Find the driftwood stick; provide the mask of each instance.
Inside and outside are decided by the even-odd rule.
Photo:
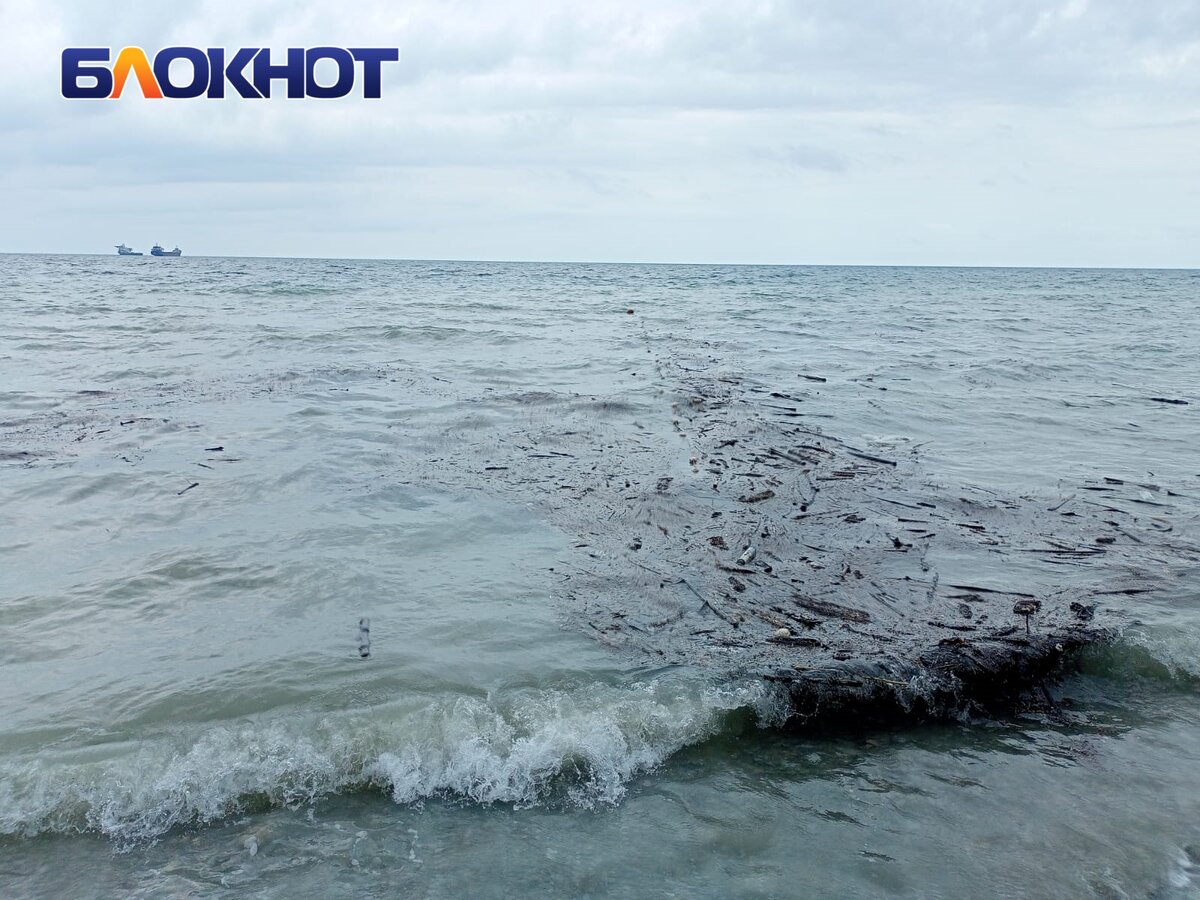
[[[895,461],[854,450],[848,448],[849,455],[865,460],[894,467],[899,464]]]
[[[946,586],[960,590],[978,593],[985,593],[1005,595],[1032,598],[1035,596],[1029,593],[996,589],[964,584],[952,584],[948,583]]]
[[[731,617],[721,610],[706,598],[701,598],[704,605],[719,617],[731,625],[736,628],[740,625],[739,621]]]
[[[768,448],[768,454],[788,460],[797,464],[806,466],[811,465],[811,462],[795,455],[773,448]]]

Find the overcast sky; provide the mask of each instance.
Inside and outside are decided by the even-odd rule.
[[[807,263],[1200,266],[1200,1],[1168,0],[769,2],[765,0],[511,0],[484,2],[247,0],[191,3],[0,0],[0,251],[108,252],[120,240],[144,250],[155,240],[193,254],[425,258]],[[143,100],[132,81],[122,100],[68,101],[59,96],[59,59],[63,47],[140,45],[149,52],[174,43],[200,47],[397,46],[401,62],[384,66],[383,100]]]

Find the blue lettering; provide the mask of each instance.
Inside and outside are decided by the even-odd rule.
[[[335,47],[318,47],[308,49],[306,53],[306,95],[311,98],[331,99],[343,97],[350,93],[354,83],[355,73],[353,57],[347,50]],[[315,73],[315,65],[321,59],[331,59],[337,64],[338,74],[336,82],[330,86],[324,86],[318,83]]]
[[[304,50],[300,48],[288,48],[287,53],[287,64],[271,64],[269,49],[264,48],[255,56],[253,66],[253,78],[254,86],[262,96],[267,98],[271,97],[270,84],[272,80],[285,79],[287,83],[287,98],[304,98],[305,72]]]
[[[225,76],[232,88],[243,98],[261,98],[265,96],[257,90],[246,78],[244,74],[245,67],[253,60],[257,60],[257,56],[260,52],[259,48],[242,48],[237,51],[228,65],[225,69]],[[257,71],[257,62],[255,62],[255,71]]]
[[[142,49],[126,48],[113,66],[110,48],[65,48],[61,55],[61,94],[65,99],[111,98],[132,69],[137,75],[144,96],[186,99],[204,96],[215,99],[236,95],[248,99],[271,98],[272,81],[285,80],[287,98],[302,98],[333,99],[350,95],[357,76],[356,63],[362,63],[363,98],[381,99],[383,63],[399,61],[398,48],[346,48],[331,46],[286,49],[286,63],[272,62],[270,48],[243,48],[228,52],[223,48],[204,49],[182,46],[162,47],[149,65]],[[178,83],[171,81],[171,66],[179,61],[187,63],[190,72]],[[328,61],[322,75],[330,84],[318,80],[318,67],[322,61]]]
[[[61,94],[66,99],[108,98],[111,94],[113,89],[113,77],[110,69],[104,66],[84,65],[84,63],[109,62],[111,53],[109,48],[69,48],[63,50],[61,60]],[[79,83],[80,78],[94,78],[97,82],[93,85],[83,85]]]
[[[350,52],[354,59],[363,62],[363,73],[364,77],[363,96],[368,99],[381,99],[381,63],[390,61],[394,62],[399,60],[399,50],[395,48],[350,48]]]

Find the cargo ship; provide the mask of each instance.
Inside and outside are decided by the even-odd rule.
[[[119,256],[140,256],[144,254],[136,251],[122,243],[121,244],[115,245]]]
[[[152,248],[150,252],[152,256],[161,257],[181,257],[181,250],[176,246],[172,251],[167,251],[160,245],[156,243]]]

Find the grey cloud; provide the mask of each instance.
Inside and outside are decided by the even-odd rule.
[[[788,166],[801,169],[813,169],[828,172],[844,172],[848,166],[846,158],[840,155],[818,147],[791,145],[787,145],[766,153]]]
[[[10,0],[0,8],[0,183],[12,212],[0,224],[0,249],[92,249],[123,221],[186,221],[192,244],[220,251],[462,256],[892,262],[1129,262],[1119,251],[1148,262],[1194,262],[1195,114],[1200,105],[1200,6],[1192,2],[938,2],[714,0],[406,3],[201,2],[186,8],[136,0],[118,5]],[[383,101],[65,101],[58,97],[57,54],[64,45],[172,44],[210,46],[395,45],[402,61],[387,71]],[[1088,237],[1071,225],[1087,212]],[[1054,243],[1038,230],[1056,223]],[[1117,184],[1118,200],[1098,203]]]

